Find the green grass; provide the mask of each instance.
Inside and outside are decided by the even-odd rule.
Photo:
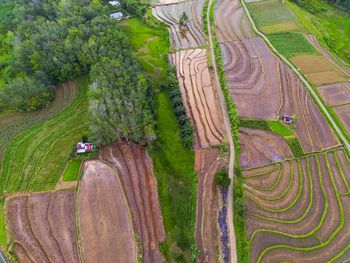
[[[240,118],[240,126],[242,127],[254,129],[258,129],[262,130],[271,131],[271,128],[268,122],[268,121],[261,119],[252,119]]]
[[[287,142],[295,158],[296,157],[300,157],[304,155],[305,154],[303,150],[300,142],[298,138],[296,137],[293,138],[288,140],[287,141]]]
[[[261,1],[250,3],[248,5],[254,19],[260,29],[265,33],[279,32],[286,31],[304,31],[296,16],[288,7],[285,3],[279,0],[268,0],[266,1]]]
[[[6,241],[6,230],[5,225],[4,204],[4,200],[1,196],[0,201],[0,207],[1,211],[0,216],[0,245],[5,245]]]
[[[83,160],[78,159],[74,159],[76,160],[71,160],[68,165],[63,175],[63,181],[76,181],[78,177],[82,161]]]
[[[318,54],[318,52],[306,39],[302,33],[292,32],[284,32],[286,33],[281,33],[268,35],[268,37],[274,47],[281,53],[288,58],[289,58],[293,57],[297,55],[314,54]]]
[[[135,18],[128,20],[122,21],[122,28],[128,38],[143,69],[148,75],[152,81],[155,91],[155,102],[158,140],[155,147],[149,150],[151,156],[153,160],[155,173],[158,185],[158,194],[167,238],[160,246],[162,251],[168,262],[172,261],[179,262],[189,261],[191,256],[191,246],[194,242],[194,232],[196,205],[197,177],[194,170],[194,152],[182,146],[179,127],[177,123],[175,114],[166,91],[161,91],[159,87],[165,83],[168,66],[167,55],[169,51],[169,45],[168,32],[164,25],[157,22],[149,16],[146,23]]]
[[[284,137],[293,136],[294,134],[294,133],[288,126],[284,124],[279,121],[268,121],[268,124],[273,132],[277,133],[282,136]]]
[[[82,78],[78,80],[78,95],[76,99],[63,110],[47,121],[34,125],[21,133],[13,139],[6,149],[2,162],[2,171],[0,179],[0,192],[7,192],[9,193],[23,191],[40,191],[53,189],[60,177],[68,161],[73,146],[88,129],[88,110],[87,90],[89,83],[88,78]]]
[[[308,32],[317,36],[320,41],[334,53],[345,60],[348,64],[350,61],[350,14],[323,1],[317,0],[307,0],[308,5],[312,8],[316,10],[316,12],[312,14],[305,9],[298,6],[288,1],[287,3],[297,16]]]

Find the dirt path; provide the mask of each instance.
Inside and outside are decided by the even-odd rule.
[[[218,91],[219,99],[221,107],[224,117],[224,123],[230,148],[229,171],[229,176],[232,180],[231,179],[231,184],[228,190],[227,208],[227,223],[229,236],[230,246],[230,258],[232,263],[237,263],[236,242],[235,233],[234,229],[233,220],[233,172],[235,157],[235,151],[234,146],[228,114],[226,109],[226,105],[218,76],[217,66],[215,60],[215,53],[213,43],[213,38],[212,33],[216,33],[211,31],[210,8],[212,4],[212,0],[209,0],[208,8],[207,12],[208,30],[210,49],[215,76],[217,91]]]

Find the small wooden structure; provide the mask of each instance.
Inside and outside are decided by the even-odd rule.
[[[76,152],[79,153],[87,153],[92,152],[94,148],[94,144],[90,143],[77,142],[79,143],[77,143]]]
[[[283,122],[287,124],[291,124],[294,123],[294,118],[292,116],[288,115],[282,115],[282,116],[281,118]]]

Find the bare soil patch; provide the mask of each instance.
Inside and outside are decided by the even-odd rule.
[[[116,171],[106,164],[98,160],[94,161],[88,161],[83,164],[83,176],[80,183],[78,194],[76,202],[77,206],[77,213],[79,225],[79,233],[81,242],[83,258],[84,262],[137,262],[137,246],[134,238],[134,234],[131,220],[124,195],[123,190],[117,177]]]
[[[350,82],[346,82],[344,83],[332,84],[321,86],[318,87],[318,90],[322,97],[325,102],[330,106],[334,106],[346,104],[350,103]]]
[[[222,124],[223,122],[219,104],[211,78],[207,63],[206,49],[196,49],[177,52],[171,55],[171,62],[176,65],[177,71],[177,77],[179,81],[181,92],[188,115],[190,116],[195,127],[197,142],[195,149],[204,148],[221,143],[224,133]]]
[[[6,198],[5,211],[6,209],[6,217],[10,234],[14,241],[13,250],[20,262],[55,262],[59,263],[64,262],[70,263],[79,262],[76,241],[73,204],[74,202],[74,190],[64,190],[51,193],[50,192],[10,197]]]
[[[250,129],[244,128],[240,128],[240,135],[241,147],[242,151],[239,157],[239,162],[243,168],[248,167],[259,166],[273,162],[280,161],[293,156],[286,141],[278,135],[267,131]]]
[[[338,106],[333,108],[335,112],[344,126],[348,133],[350,133],[350,105],[341,105],[343,106]]]
[[[143,262],[162,262],[164,261],[157,245],[165,239],[165,235],[162,218],[159,205],[157,191],[157,185],[153,170],[151,158],[148,155],[145,148],[135,144],[129,143],[115,143],[107,147],[101,148],[101,158],[112,166],[118,173],[120,181],[124,190],[125,196],[130,209],[133,224],[135,232],[139,237],[142,248],[142,256]]]

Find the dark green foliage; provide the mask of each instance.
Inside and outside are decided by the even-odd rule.
[[[227,171],[221,171],[215,174],[215,182],[218,186],[225,187],[225,188],[229,187],[229,186],[231,182],[231,180],[228,175]]]
[[[183,12],[183,13],[180,18],[179,22],[180,26],[186,26],[189,20],[188,16],[187,16],[186,12]]]
[[[23,77],[18,77],[6,84],[4,88],[4,92],[0,93],[0,96],[3,100],[4,107],[11,109],[17,110],[23,112],[35,111],[41,109],[45,107],[51,102],[54,97],[54,93],[52,88],[48,88],[42,83],[30,77],[25,76]]]
[[[187,115],[186,111],[178,84],[178,81],[175,74],[175,68],[171,67],[168,71],[168,76],[167,83],[169,90],[170,97],[172,104],[173,108],[174,108],[178,124],[180,128],[181,138],[183,145],[187,148],[191,148],[193,143],[193,132],[194,132],[192,124]]]
[[[313,4],[312,1],[308,0],[292,0],[292,2],[294,2],[308,11],[314,14],[327,11],[327,10],[323,8]],[[350,10],[350,0],[327,0],[327,2],[333,4],[337,5],[342,6],[348,10]]]
[[[295,157],[300,157],[304,155],[305,154],[300,143],[299,139],[296,137],[293,138],[287,141],[287,142],[292,152]]]
[[[122,0],[121,3],[122,8],[126,10],[129,13],[138,17],[143,17],[146,12],[147,9],[145,4],[138,0]]]
[[[260,119],[250,119],[240,118],[240,126],[242,127],[254,129],[258,129],[262,130],[271,131],[271,128],[266,120]]]

